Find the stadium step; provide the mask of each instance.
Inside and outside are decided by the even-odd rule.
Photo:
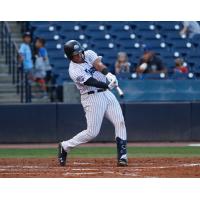
[[[7,73],[8,75],[8,67],[6,67],[2,65],[1,64],[0,62],[0,74],[3,73]]]
[[[8,65],[5,64],[5,55],[1,55],[0,53],[0,104],[7,103],[20,103],[20,95],[17,95],[16,92],[16,85],[13,85],[12,82],[12,77],[8,72]],[[22,38],[21,27],[19,23],[11,21],[7,22],[11,32],[12,42],[13,40],[16,44],[18,48],[19,48],[21,41],[22,43]],[[40,98],[42,95],[36,91],[32,91],[32,95],[35,96],[39,96],[36,98],[32,98],[32,102],[35,103],[49,103],[50,101],[50,99],[48,97]]]
[[[0,93],[16,93],[16,88],[12,86],[14,85],[12,84],[0,84]]]
[[[9,103],[20,103],[20,96],[16,94],[16,86],[12,84],[12,77],[8,72],[8,66],[5,62],[5,55],[0,55],[0,104]],[[8,23],[11,33],[12,41],[15,41],[18,47],[21,42],[22,42],[21,29],[20,25],[15,22],[9,21]]]
[[[12,78],[10,74],[8,72],[8,65],[5,64],[5,59],[1,54],[0,56],[0,104],[5,103],[19,103],[20,99],[18,95],[16,93],[16,86],[12,84]]]
[[[12,83],[12,77],[7,73],[0,73],[0,83]]]
[[[12,103],[18,102],[19,104],[20,100],[19,95],[18,95],[15,93],[0,93],[0,103],[9,103],[7,102]]]
[[[13,21],[9,21],[8,24],[11,31],[12,42],[13,40],[17,45],[18,49],[19,48],[20,44],[22,41],[22,36],[20,23],[19,25],[18,23]]]

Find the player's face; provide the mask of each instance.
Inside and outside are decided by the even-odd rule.
[[[80,54],[75,55],[72,57],[72,61],[76,63],[83,63],[83,60],[82,53],[78,53]]]

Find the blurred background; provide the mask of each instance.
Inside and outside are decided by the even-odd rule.
[[[63,46],[65,42],[71,39],[77,40],[82,44],[85,49],[91,49],[97,52],[112,73],[116,74],[125,93],[125,97],[123,101],[129,102],[146,101],[189,101],[200,100],[200,86],[199,82],[200,74],[200,29],[199,22],[193,21],[127,21],[60,21],[44,21],[10,22],[1,22],[0,31],[0,103],[47,103],[54,102],[79,103],[79,95],[71,82],[68,72],[69,62],[64,55]]]
[[[128,132],[128,141],[133,142],[167,142],[200,141],[200,128],[199,124],[200,108],[200,29],[199,22],[195,21],[98,21],[31,21],[27,22],[3,21],[0,24],[0,143],[54,143],[71,137],[78,132],[86,128],[85,116],[80,101],[80,94],[70,79],[68,72],[69,62],[64,54],[63,47],[66,41],[73,39],[78,40],[86,50],[91,48],[99,55],[112,73],[116,74],[120,86],[125,94],[123,99],[118,98],[121,104]],[[100,142],[112,142],[114,138],[114,130],[112,125],[105,119],[98,137],[93,141]]]

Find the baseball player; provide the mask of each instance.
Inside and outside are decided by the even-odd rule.
[[[81,103],[84,109],[87,122],[87,129],[79,133],[70,140],[64,141],[59,143],[58,152],[58,161],[61,166],[65,166],[68,154],[71,149],[81,144],[89,142],[97,136],[100,130],[101,126],[104,116],[108,118],[113,124],[115,128],[115,135],[117,147],[117,162],[119,166],[127,166],[127,151],[126,147],[127,143],[127,137],[125,124],[124,119],[120,105],[116,98],[110,90],[111,90],[118,86],[118,82],[115,75],[109,72],[105,65],[102,63],[101,59],[94,51],[90,50],[85,51],[78,41],[74,40],[69,40],[64,46],[64,50],[66,55],[70,61],[69,68],[69,74],[71,78],[74,82],[81,95]]]

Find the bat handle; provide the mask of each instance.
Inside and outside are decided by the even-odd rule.
[[[124,97],[124,93],[123,92],[119,86],[117,86],[116,89],[120,97],[123,98]]]

